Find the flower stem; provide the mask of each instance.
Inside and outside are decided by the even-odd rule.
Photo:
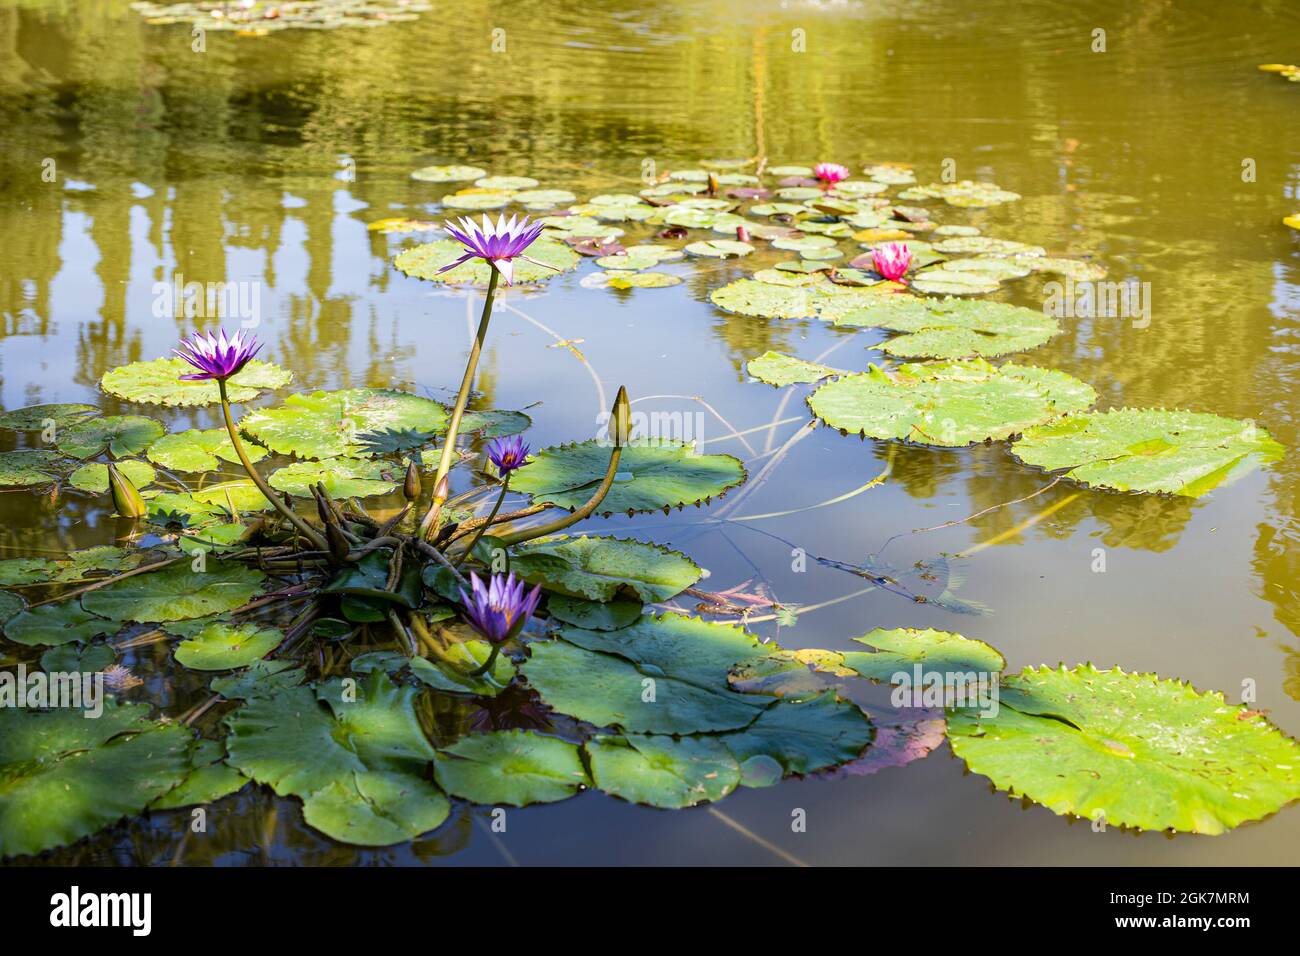
[[[490,671],[498,657],[500,650],[500,645],[493,644],[489,655],[483,665],[473,670],[468,672],[468,676],[475,677],[480,676]]]
[[[622,445],[612,448],[606,475],[589,500],[579,509],[548,524],[498,536],[503,545],[508,546],[556,533],[591,515],[606,496],[616,476],[622,451]]]
[[[299,531],[310,541],[317,550],[328,551],[329,546],[326,540],[281,500],[267,484],[251,463],[241,440],[231,412],[225,379],[217,379],[220,399],[225,422],[231,441],[244,469],[253,482],[272,505]]]
[[[500,494],[491,511],[476,532],[462,553],[455,561],[453,566],[458,568],[473,551],[475,547],[493,522],[499,511],[507,494],[509,482],[509,475],[508,471],[503,480]]]
[[[439,485],[450,470],[454,455],[458,431],[474,380],[477,366],[489,325],[499,272],[495,266],[490,265],[490,279],[476,335],[468,357],[466,368],[449,423],[434,482],[435,492],[433,500],[420,525],[419,536],[423,541],[428,539],[439,516],[446,499],[445,493],[439,489]]]

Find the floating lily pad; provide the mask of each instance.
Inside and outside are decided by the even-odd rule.
[[[302,667],[289,660],[259,660],[246,669],[230,676],[213,678],[209,685],[212,691],[229,700],[250,700],[255,698],[273,696],[286,689],[300,685],[304,679],[305,673]]]
[[[1300,797],[1300,747],[1259,713],[1227,702],[1220,693],[1199,693],[1190,685],[1149,675],[1084,667],[1029,668],[1005,680],[997,716],[983,717],[975,710],[962,710],[949,716],[948,737],[953,750],[974,772],[989,777],[997,788],[1029,798],[1058,814],[1069,814],[1134,828],[1217,834],[1268,815]]]
[[[13,642],[30,646],[55,646],[75,642],[88,642],[101,635],[112,636],[121,628],[121,621],[102,617],[85,611],[74,599],[21,611],[6,622],[3,628],[5,637]]]
[[[677,809],[719,800],[734,790],[741,781],[741,768],[735,757],[720,740],[708,737],[686,737],[678,739],[659,735],[597,736],[585,745],[591,764],[594,784],[604,792],[631,802],[669,809]]]
[[[523,176],[487,176],[475,180],[475,186],[486,190],[501,190],[514,192],[520,190],[533,189],[539,185],[538,180]]]
[[[911,676],[914,668],[919,666],[923,674],[938,673],[953,681],[962,675],[1000,673],[1005,667],[1005,658],[990,645],[955,633],[930,629],[899,628],[895,629],[878,628],[854,641],[877,649],[873,653],[847,652],[842,655],[843,666],[868,679],[890,682],[895,674],[901,671]]]
[[[448,815],[450,807],[442,793],[424,778],[434,754],[415,713],[416,688],[395,686],[383,672],[376,672],[349,697],[345,684],[337,680],[319,688],[297,687],[249,700],[229,717],[228,763],[259,782],[271,786],[278,795],[296,795],[304,799],[304,817],[308,824],[341,841],[365,845],[388,845],[404,842],[438,826]]]
[[[56,480],[56,467],[61,460],[58,454],[44,450],[19,450],[7,452],[0,452],[0,487],[26,487],[48,484]]]
[[[989,357],[1035,348],[1059,332],[1059,323],[1041,312],[1000,303],[920,299],[908,296],[883,297],[861,309],[836,318],[835,325],[875,327],[910,333],[875,346],[892,355],[914,358],[947,358]]]
[[[959,182],[949,183],[932,183],[926,186],[914,186],[899,193],[899,198],[907,201],[941,198],[950,205],[967,208],[978,208],[998,205],[1020,199],[1020,195],[1003,189],[992,183],[964,180]]]
[[[843,678],[859,676],[857,672],[845,666],[843,653],[819,649],[780,649],[734,664],[728,675],[728,684],[738,692],[779,697],[802,698],[815,697],[834,687]]]
[[[241,564],[209,560],[203,572],[193,570],[188,562],[173,564],[161,570],[125,579],[83,595],[82,603],[86,610],[111,619],[154,623],[183,620],[231,610],[246,603],[260,590],[265,577],[262,572]]]
[[[19,586],[37,583],[51,579],[58,571],[59,565],[51,559],[41,558],[13,558],[0,560],[0,586]]]
[[[384,234],[405,234],[436,230],[441,228],[438,222],[414,219],[406,217],[391,217],[367,223],[367,230]]]
[[[190,759],[191,770],[178,786],[150,804],[150,809],[163,810],[210,804],[243,788],[249,779],[224,761],[224,745],[220,741],[202,740],[197,742],[191,750]]]
[[[531,584],[544,583],[548,592],[601,601],[610,601],[618,597],[635,597],[645,604],[666,601],[698,581],[703,573],[690,559],[678,552],[653,544],[635,540],[583,535],[578,537],[558,536],[533,540],[514,549],[510,561],[511,570],[519,578]]]
[[[140,565],[145,556],[143,551],[135,549],[130,550],[113,546],[96,546],[71,552],[65,558],[57,562],[58,568],[52,579],[64,582],[74,582],[96,576],[96,572],[115,573],[132,569]]]
[[[436,183],[465,182],[477,180],[487,175],[487,171],[474,166],[464,165],[434,165],[420,168],[411,173],[411,178],[419,181]]]
[[[615,481],[598,508],[599,513],[651,511],[706,501],[745,481],[745,467],[733,456],[696,454],[690,444],[666,441],[660,444],[633,444],[623,449]],[[611,448],[596,439],[581,443],[541,449],[526,468],[519,470],[512,478],[511,489],[574,511],[586,503],[607,473]]]
[[[808,400],[811,410],[832,427],[878,439],[902,439],[922,444],[957,447],[980,441],[1004,439],[1063,414],[1080,411],[1096,400],[1095,392],[1087,385],[1059,371],[1009,365],[997,368],[979,360],[904,365],[889,372],[874,368],[865,373],[845,376],[821,386]]]
[[[668,613],[660,618],[645,616],[637,623],[616,631],[590,631],[578,628],[564,628],[560,640],[529,644],[530,657],[520,668],[530,684],[553,709],[602,727],[616,726],[630,732],[685,734],[748,727],[770,701],[731,692],[725,679],[731,663],[761,654],[762,644],[739,628]]]
[[[93,462],[80,467],[69,476],[69,483],[80,490],[96,494],[105,494],[109,489],[109,475],[107,465]],[[156,470],[145,462],[133,459],[118,461],[116,466],[120,474],[134,485],[137,489],[146,487],[156,479]]]
[[[576,746],[566,741],[520,730],[468,735],[443,750],[435,765],[435,775],[439,785],[450,794],[479,804],[522,806],[559,801],[572,796],[590,782]]]
[[[167,469],[188,472],[206,472],[218,469],[223,461],[239,464],[239,459],[226,430],[222,428],[207,430],[192,429],[163,436],[149,446],[147,457],[156,464]],[[264,447],[244,441],[244,446],[251,462],[258,462],[269,453]]]
[[[231,481],[216,483],[190,493],[189,497],[197,504],[233,510],[235,513],[246,512],[271,511],[274,507],[258,486],[249,479],[237,479]]]
[[[710,299],[716,306],[730,312],[766,318],[792,318],[819,317],[829,320],[836,316],[864,307],[882,293],[865,288],[834,285],[819,277],[816,284],[783,285],[749,279],[739,279],[711,292]]]
[[[1107,270],[1100,264],[1074,259],[1044,256],[1024,256],[1012,258],[1011,262],[1032,272],[1044,272],[1060,274],[1079,282],[1088,282],[1104,279]]]
[[[8,591],[0,591],[0,624],[10,619],[25,607],[26,603],[20,595]],[[589,626],[580,621],[569,621],[585,627]]]
[[[638,272],[615,272],[611,271],[605,273],[605,287],[617,289],[648,288],[664,288],[682,284],[682,278],[666,273],[650,271]]]
[[[1031,429],[1011,447],[1014,455],[1026,463],[1052,471],[1064,471],[1065,476],[1088,485],[1122,491],[1134,491],[1198,497],[1262,465],[1282,459],[1285,449],[1264,430],[1251,423],[1203,413],[1157,409],[1120,409],[1073,417],[1061,422]]]
[[[174,651],[177,662],[193,671],[230,670],[246,666],[264,657],[278,646],[284,639],[284,633],[276,628],[260,626],[254,623],[235,625],[223,622],[215,622],[193,637],[180,643]]]
[[[358,436],[388,429],[414,429],[427,433],[442,433],[449,415],[441,404],[409,393],[385,389],[355,388],[336,391],[291,395],[278,407],[252,411],[240,421],[240,427],[277,453],[315,459],[362,457],[368,453]]]
[[[1040,257],[1046,254],[1041,247],[1033,246],[1021,242],[984,236],[947,237],[932,247],[938,252],[947,254],[964,253],[993,256]]]
[[[449,209],[472,211],[487,211],[501,209],[512,201],[513,194],[508,191],[476,189],[445,195],[441,201],[443,206]]]
[[[789,355],[770,350],[747,363],[747,370],[750,375],[769,385],[781,387],[796,383],[814,383],[833,375],[840,374],[839,370],[815,363],[805,361]]]
[[[311,497],[310,488],[321,482],[332,498],[362,498],[389,493],[397,487],[397,482],[383,477],[386,466],[382,463],[363,459],[343,458],[332,458],[319,461],[294,462],[272,473],[267,480],[271,487],[298,497]]]
[[[147,705],[120,703],[110,698],[103,702],[103,713],[96,719],[86,719],[80,709],[61,707],[45,711],[0,706],[0,778],[6,782],[0,790],[0,857],[36,854],[54,847],[67,845],[143,810],[153,800],[174,788],[187,774],[190,733],[177,723],[159,725],[147,719]]]
[[[643,606],[640,602],[627,600],[594,601],[557,594],[548,594],[546,608],[549,615],[555,620],[589,630],[614,630],[625,627],[634,622],[641,616]]]
[[[948,296],[959,295],[981,295],[996,291],[999,286],[999,280],[979,273],[971,272],[953,272],[940,269],[930,269],[915,276],[911,281],[911,287],[914,291],[928,294]]]
[[[704,240],[687,244],[683,249],[688,255],[718,258],[741,257],[748,255],[754,251],[754,247],[749,243],[736,240]]]
[[[552,208],[574,202],[577,197],[571,192],[560,189],[524,189],[515,193],[514,200],[525,205],[529,209],[538,210]]]
[[[57,430],[67,427],[101,411],[97,407],[83,404],[38,404],[8,411],[0,416],[0,429],[19,431],[41,431],[52,425]]]
[[[763,711],[753,723],[744,730],[724,735],[721,739],[742,765],[756,758],[776,759],[786,774],[806,774],[825,769],[857,758],[873,739],[874,731],[869,720],[857,705],[839,699],[832,690],[806,700],[783,699]]]
[[[440,283],[486,285],[490,278],[490,267],[481,259],[470,260],[445,272],[437,271],[458,259],[466,251],[461,244],[453,240],[439,240],[414,247],[399,254],[394,261],[396,268],[407,275]],[[528,257],[545,264],[546,268],[520,258],[514,261],[514,280],[518,283],[531,283],[545,281],[560,273],[575,269],[581,257],[569,245],[542,236],[525,250]]]
[[[161,358],[155,360],[137,362],[110,370],[101,378],[100,385],[106,393],[134,402],[174,407],[188,407],[216,404],[219,400],[219,388],[213,380],[181,381],[179,376],[197,371],[181,358]],[[233,403],[247,402],[265,391],[281,388],[292,380],[292,372],[277,365],[254,359],[227,381],[228,394]]]
[[[61,433],[58,443],[59,450],[73,457],[83,459],[92,457],[107,451],[115,458],[139,454],[166,432],[163,425],[155,419],[139,416],[109,416],[85,421],[72,426]]]
[[[499,654],[490,670],[478,675],[471,673],[482,667],[490,656],[491,646],[483,640],[471,640],[452,644],[446,651],[443,658],[436,660],[418,657],[407,660],[412,675],[427,685],[441,691],[472,694],[476,696],[490,697],[495,696],[512,682],[516,672],[513,662],[505,654]]]

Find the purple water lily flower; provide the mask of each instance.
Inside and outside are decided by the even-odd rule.
[[[516,636],[527,622],[540,600],[540,585],[535,585],[531,591],[525,593],[525,582],[515,580],[513,573],[507,575],[495,574],[491,576],[490,584],[486,585],[471,571],[472,597],[460,589],[460,597],[464,608],[463,612],[470,626],[492,644],[497,645]]]
[[[530,448],[528,444],[524,443],[521,436],[516,435],[494,439],[487,447],[486,452],[489,459],[496,467],[502,479],[506,478],[510,473],[526,464]]]
[[[222,329],[217,336],[195,332],[189,340],[182,339],[181,349],[173,349],[174,353],[199,370],[199,374],[188,374],[180,376],[181,381],[225,380],[239,372],[262,348],[252,335],[245,337],[241,329],[228,339]]]
[[[451,263],[437,271],[444,272],[472,259],[481,258],[497,270],[509,286],[513,280],[513,259],[520,258],[546,268],[553,268],[522,254],[538,237],[545,227],[543,223],[533,222],[526,216],[521,222],[516,215],[507,221],[503,213],[495,224],[484,214],[481,228],[468,218],[461,218],[457,224],[444,223],[444,229],[468,251]]]

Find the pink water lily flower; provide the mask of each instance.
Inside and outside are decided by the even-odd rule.
[[[827,187],[833,186],[849,177],[850,172],[845,166],[835,163],[819,163],[813,168],[814,175]]]
[[[891,281],[901,281],[911,265],[912,255],[910,249],[905,243],[895,242],[890,242],[877,247],[873,250],[872,255],[875,271],[884,278]]]
[[[543,223],[530,221],[527,216],[521,221],[514,215],[507,221],[503,213],[495,224],[484,214],[481,227],[465,216],[457,224],[445,223],[444,228],[452,238],[461,243],[468,250],[453,262],[437,270],[444,272],[472,259],[481,258],[498,271],[507,284],[511,284],[513,276],[513,259],[520,258],[548,269],[553,267],[522,254],[539,236],[545,227]]]
[[[225,380],[239,372],[260,350],[261,346],[252,335],[245,337],[242,329],[228,339],[222,329],[217,336],[195,332],[189,340],[182,339],[181,348],[172,351],[197,369],[200,373],[179,376],[182,381]]]

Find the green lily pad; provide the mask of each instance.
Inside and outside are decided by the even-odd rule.
[[[681,277],[660,272],[650,271],[636,272],[631,271],[605,272],[605,287],[619,289],[646,288],[664,288],[682,284],[683,280]]]
[[[930,269],[915,276],[910,284],[913,291],[934,295],[950,296],[959,295],[981,295],[996,291],[999,286],[998,279],[974,272],[953,272],[940,269]]]
[[[416,246],[401,253],[393,261],[397,269],[407,275],[439,283],[486,285],[490,278],[490,267],[481,259],[470,260],[445,272],[437,271],[459,258],[466,250],[459,242],[447,239]],[[546,268],[520,258],[514,261],[514,280],[518,283],[532,283],[545,281],[561,273],[574,269],[582,257],[566,244],[543,236],[530,245],[525,253],[529,258],[545,264]]]
[[[952,359],[995,356],[1039,347],[1061,330],[1056,320],[1038,311],[992,302],[920,299],[908,296],[883,297],[862,309],[837,317],[834,324],[842,326],[878,327],[909,333],[875,346],[889,354],[903,357]]]
[[[935,270],[929,270],[921,275],[930,276],[945,272],[968,272],[999,281],[1021,278],[1027,276],[1032,271],[1026,263],[1035,261],[1034,257],[1014,258],[988,257],[975,257],[945,261]]]
[[[52,580],[64,582],[74,582],[97,576],[97,572],[114,573],[133,569],[141,564],[145,556],[143,551],[136,549],[129,550],[113,546],[97,546],[70,552],[66,559],[58,561],[58,569]]]
[[[87,642],[100,635],[112,636],[121,628],[121,621],[102,617],[85,611],[73,600],[44,605],[20,612],[4,624],[5,637],[16,643],[32,646],[44,645],[53,646],[76,642]]]
[[[0,429],[19,431],[41,431],[52,424],[57,431],[101,412],[97,407],[84,404],[61,404],[55,403],[34,405],[12,410],[0,415]]]
[[[436,183],[465,182],[477,180],[487,175],[487,171],[474,166],[464,165],[432,165],[418,169],[411,173],[411,178],[419,181]]]
[[[1104,671],[1088,666],[1028,669],[1005,680],[996,717],[985,717],[973,709],[949,714],[948,737],[954,753],[974,772],[989,777],[997,788],[1031,799],[1059,815],[1069,814],[1142,829],[1218,834],[1269,815],[1300,797],[1300,747],[1259,713],[1227,702],[1218,692],[1200,693],[1185,683],[1115,669]]]
[[[815,363],[805,361],[789,355],[770,350],[747,363],[747,370],[750,375],[767,384],[780,387],[796,383],[814,383],[830,376],[840,374],[840,370]]]
[[[69,476],[69,483],[80,490],[96,494],[105,494],[109,488],[109,475],[107,465],[93,462],[80,467]],[[156,479],[156,470],[145,462],[133,459],[127,459],[117,462],[118,472],[139,489],[148,486]]]
[[[1083,415],[1029,430],[1011,446],[1013,454],[1025,463],[1053,471],[1063,471],[1067,477],[1087,485],[1117,490],[1198,497],[1262,465],[1282,459],[1285,449],[1264,430],[1251,423],[1204,413],[1158,409],[1120,409]]]
[[[746,475],[743,465],[733,456],[695,454],[692,445],[665,440],[662,444],[632,444],[623,449],[615,481],[598,508],[599,513],[651,511],[707,501],[744,482]],[[538,452],[529,465],[512,475],[511,489],[574,511],[586,503],[602,481],[608,469],[611,448],[595,439],[583,443],[549,447]]]
[[[188,562],[180,562],[158,571],[125,579],[84,595],[81,601],[86,610],[117,620],[155,623],[183,620],[231,610],[246,603],[261,589],[265,576],[262,572],[241,564],[209,560],[203,572],[194,571]]]
[[[237,512],[271,511],[274,507],[258,486],[249,479],[237,479],[231,481],[216,483],[190,493],[190,498],[198,504],[229,509],[232,508]]]
[[[7,591],[0,591],[0,624],[10,619],[17,613],[25,608],[26,603],[20,595]],[[581,624],[580,620],[571,622]]]
[[[858,676],[857,672],[845,666],[844,653],[819,649],[779,649],[734,664],[728,675],[728,684],[737,692],[781,697],[806,698],[818,696],[834,686],[843,678]]]
[[[491,651],[491,645],[481,640],[472,640],[452,644],[445,653],[445,659],[435,660],[419,657],[403,661],[409,665],[411,674],[425,684],[437,690],[456,693],[465,693],[483,697],[494,697],[510,684],[516,673],[515,665],[505,654],[499,654],[490,670],[479,675],[471,674],[486,663]]]
[[[267,480],[271,487],[298,497],[311,497],[310,488],[319,483],[323,484],[327,493],[334,498],[362,498],[390,493],[397,487],[397,481],[383,478],[386,464],[363,459],[332,458],[319,461],[294,462],[272,473]]]
[[[711,292],[710,299],[713,304],[727,311],[744,315],[768,318],[804,318],[818,317],[832,321],[835,316],[863,308],[876,300],[883,293],[871,290],[875,287],[837,286],[820,277],[811,284],[786,285],[748,279],[737,280]]]
[[[289,660],[264,660],[255,661],[249,668],[232,675],[213,678],[209,685],[210,689],[228,700],[250,700],[256,698],[274,696],[284,690],[300,685],[304,679],[305,673],[302,667]]]
[[[535,210],[548,209],[574,202],[577,197],[571,192],[560,189],[524,189],[515,193],[514,200],[525,205],[528,209]]]
[[[572,796],[590,782],[576,746],[566,741],[520,730],[468,735],[443,750],[435,765],[435,776],[440,786],[450,794],[479,804],[519,806],[560,801]]]
[[[61,433],[58,444],[59,450],[73,457],[83,459],[92,457],[107,451],[115,458],[139,454],[165,433],[164,426],[155,419],[139,416],[110,416],[85,421],[72,426]]]
[[[898,672],[905,671],[911,676],[913,668],[919,665],[923,673],[933,672],[951,676],[975,673],[998,674],[1006,667],[1005,658],[990,645],[955,633],[930,629],[899,628],[895,629],[878,628],[854,641],[877,649],[874,653],[848,652],[842,655],[842,665],[865,678],[887,682]]]
[[[205,671],[230,670],[246,666],[266,656],[283,641],[284,635],[278,628],[260,626],[254,623],[236,625],[217,621],[193,637],[180,643],[174,651],[176,661],[189,669]]]
[[[228,762],[251,778],[272,787],[278,795],[296,795],[304,799],[304,817],[309,824],[337,840],[364,845],[388,845],[406,841],[439,825],[449,813],[449,804],[438,789],[424,779],[435,754],[420,725],[414,705],[418,690],[394,685],[384,673],[377,671],[355,689],[355,699],[349,698],[346,684],[335,680],[319,688],[295,687],[250,700],[228,718],[231,733],[227,740]]]
[[[757,758],[775,759],[786,774],[806,774],[832,767],[858,757],[875,736],[872,724],[859,707],[849,702],[840,700],[832,690],[806,700],[782,699],[762,712],[752,724],[743,730],[720,737],[742,766]]]
[[[944,239],[934,244],[934,251],[946,254],[976,254],[986,256],[1040,257],[1045,255],[1045,251],[1039,247],[1016,241],[983,236],[959,236]]]
[[[626,600],[593,601],[557,594],[548,594],[546,608],[550,616],[555,620],[589,630],[613,630],[628,626],[641,617],[643,605],[639,602]]]
[[[748,255],[754,251],[754,247],[749,243],[737,240],[705,240],[690,243],[683,248],[687,255],[717,258],[740,257]]]
[[[359,561],[345,565],[335,575],[321,590],[325,593],[349,595],[367,600],[395,604],[408,609],[415,609],[421,602],[421,572],[418,564],[409,561],[405,563],[396,588],[392,592],[387,589],[390,555],[385,551],[372,551]]]
[[[527,189],[533,189],[539,185],[539,181],[530,177],[518,176],[486,176],[475,180],[475,186],[482,189],[495,190],[501,190],[514,192]]]
[[[52,647],[45,651],[40,658],[40,668],[48,673],[70,673],[93,674],[105,670],[113,665],[117,659],[117,653],[114,647],[106,643],[92,643],[90,644],[68,644]]]
[[[153,800],[174,788],[188,772],[189,731],[175,723],[160,725],[147,719],[147,705],[121,703],[109,698],[99,719],[87,719],[78,708],[55,708],[45,711],[7,707],[0,708],[0,778],[6,782],[0,790],[0,857],[36,854],[54,847],[67,845],[143,810]]]
[[[178,786],[150,804],[150,810],[164,810],[210,804],[243,788],[248,782],[248,778],[225,762],[223,743],[211,740],[199,740],[192,749],[190,757],[191,771]]]
[[[1068,258],[1043,256],[1025,256],[1012,259],[1014,263],[1032,272],[1044,272],[1060,274],[1079,282],[1090,282],[1105,279],[1106,269],[1100,264]]]
[[[585,744],[596,786],[606,793],[631,802],[669,809],[679,809],[722,799],[740,784],[741,768],[735,757],[719,739],[704,737],[675,738],[661,735],[620,736],[597,736]]]
[[[513,194],[509,191],[491,190],[485,191],[475,190],[445,195],[441,201],[443,206],[449,209],[472,211],[486,211],[500,209],[511,203]]]
[[[510,567],[516,577],[530,584],[544,584],[548,592],[606,602],[619,597],[634,597],[645,603],[655,603],[669,599],[697,582],[702,574],[701,569],[682,553],[653,544],[636,540],[589,536],[570,537],[561,535],[533,540],[515,548],[511,554]]]
[[[0,452],[0,487],[26,487],[48,484],[56,480],[56,465],[62,460],[58,454],[44,450],[19,450],[7,452]]]
[[[483,438],[488,439],[519,434],[531,427],[532,419],[523,412],[507,410],[467,410],[463,415],[459,430],[460,435],[476,432]]]
[[[763,645],[739,628],[669,613],[658,618],[647,616],[627,628],[602,632],[569,627],[561,631],[561,640],[529,644],[530,657],[520,668],[530,685],[556,710],[601,727],[616,726],[630,732],[681,734],[737,729],[749,726],[770,702],[729,691],[726,674],[732,663],[760,654]]]
[[[43,558],[13,558],[0,560],[0,586],[22,586],[41,582],[52,579],[59,569],[59,565],[54,560]]]
[[[101,388],[107,393],[133,402],[174,407],[190,407],[215,404],[219,401],[219,388],[213,380],[181,381],[180,375],[197,373],[195,369],[181,358],[162,358],[154,360],[137,362],[110,370],[100,379]],[[265,391],[281,388],[292,380],[292,372],[277,365],[254,359],[227,381],[228,396],[233,403],[247,402]]]
[[[239,464],[239,459],[226,430],[222,428],[207,430],[192,429],[165,435],[151,444],[147,452],[149,460],[166,469],[187,472],[204,472],[219,469],[222,461]],[[251,462],[258,462],[269,454],[266,448],[244,441],[244,447]]]
[[[978,360],[904,365],[888,373],[874,367],[866,373],[845,376],[823,385],[807,400],[813,413],[833,427],[878,439],[902,439],[922,444],[957,448],[978,441],[1004,439],[1067,413],[1080,411],[1097,399],[1094,390],[1078,380],[1058,371],[1010,365],[997,368]]]
[[[315,459],[363,457],[368,451],[358,440],[361,434],[392,429],[414,429],[427,433],[444,431],[449,414],[443,406],[430,400],[404,392],[384,389],[355,388],[336,391],[291,395],[278,407],[252,411],[240,421],[240,427],[277,453]]]

